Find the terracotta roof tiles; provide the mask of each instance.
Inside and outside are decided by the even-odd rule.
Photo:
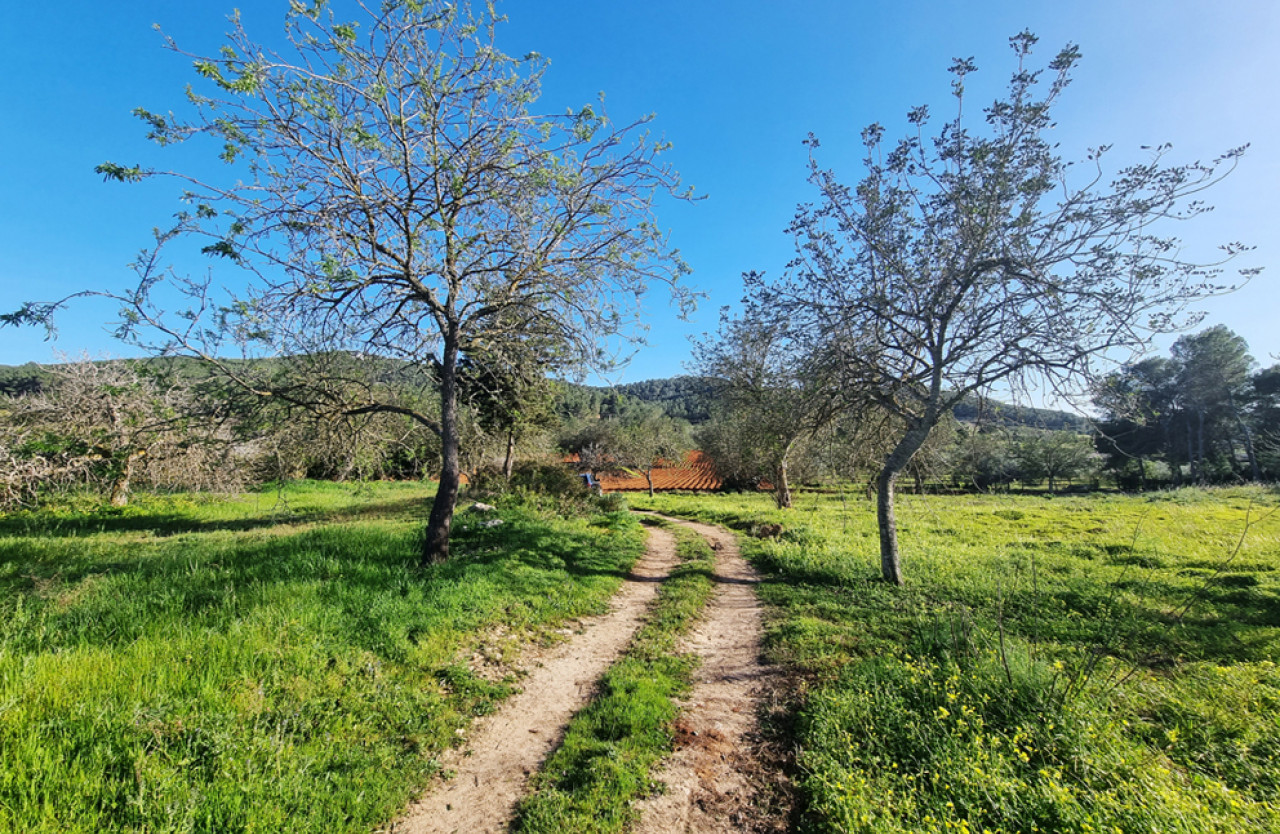
[[[652,473],[654,490],[714,490],[721,486],[722,481],[716,474],[711,459],[702,452],[695,450],[686,455],[680,465],[655,468]],[[643,472],[631,469],[599,474],[598,479],[604,492],[646,491],[649,487]]]

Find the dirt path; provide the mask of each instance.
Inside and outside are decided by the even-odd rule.
[[[761,662],[762,609],[754,589],[760,578],[741,557],[733,535],[718,527],[668,518],[672,522],[691,528],[708,540],[717,551],[715,574],[718,588],[703,618],[682,643],[681,650],[696,652],[702,659],[688,703],[677,724],[676,751],[656,778],[667,786],[666,792],[640,803],[641,820],[637,834],[706,833],[785,830],[789,792],[780,771],[779,753],[764,742],[757,719],[780,685],[779,670]]]
[[[567,722],[589,699],[600,676],[620,655],[639,626],[660,585],[677,561],[671,532],[654,528],[649,535],[647,551],[612,600],[609,613],[583,621],[586,631],[542,656],[522,683],[522,692],[506,701],[496,713],[475,723],[468,744],[445,757],[444,770],[455,774],[411,806],[405,816],[389,829],[396,834],[435,834],[439,833],[482,834],[507,830],[516,803],[524,795],[528,778],[561,740]]]

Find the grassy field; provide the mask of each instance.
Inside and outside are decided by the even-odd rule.
[[[911,832],[1192,832],[1280,830],[1280,577],[1280,499],[1274,491],[1243,489],[1167,492],[1145,497],[903,496],[899,512],[908,586],[903,590],[878,582],[878,546],[871,504],[851,497],[803,494],[791,512],[776,511],[765,495],[636,497],[632,503],[727,525],[746,533],[744,553],[768,574],[761,591],[771,610],[767,650],[793,672],[806,826],[816,831]],[[751,531],[771,522],[786,528],[775,541],[750,538]]]
[[[0,832],[196,831],[366,832],[394,817],[437,765],[436,754],[459,740],[470,720],[510,692],[512,683],[483,674],[531,639],[551,639],[557,623],[601,610],[642,548],[641,527],[622,512],[577,520],[515,501],[500,506],[501,526],[488,528],[466,512],[457,517],[454,559],[427,571],[416,567],[417,542],[430,492],[418,484],[337,485],[307,484],[276,492],[221,498],[139,496],[139,505],[118,511],[73,508],[0,517]]]

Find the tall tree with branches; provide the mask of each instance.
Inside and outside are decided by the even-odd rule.
[[[727,412],[735,443],[751,446],[751,454],[733,456],[732,467],[739,467],[748,458],[761,470],[753,474],[760,480],[772,482],[775,503],[780,510],[792,507],[790,469],[796,450],[835,420],[842,410],[851,406],[831,375],[831,365],[822,355],[808,350],[805,343],[792,338],[787,321],[749,299],[741,316],[734,318],[723,312],[718,333],[695,344],[695,366],[699,374],[711,380],[722,411],[722,420]],[[732,462],[723,455],[716,462],[721,478],[741,477],[742,473],[725,466]],[[757,286],[762,276],[751,273],[744,277],[749,286]]]
[[[819,140],[810,136],[809,180],[819,193],[816,201],[799,207],[790,228],[798,252],[783,279],[751,288],[761,306],[784,312],[797,336],[813,340],[840,357],[846,386],[861,390],[901,419],[901,429],[876,478],[882,573],[887,582],[903,583],[894,506],[896,479],[942,417],[967,395],[1089,378],[1102,360],[1143,348],[1152,334],[1184,326],[1189,303],[1221,290],[1220,264],[1245,248],[1231,243],[1213,265],[1185,261],[1165,224],[1207,211],[1197,197],[1233,170],[1244,149],[1231,150],[1209,164],[1167,165],[1168,145],[1152,149],[1148,160],[1107,177],[1105,145],[1089,152],[1083,165],[1065,163],[1047,133],[1054,125],[1050,111],[1066,89],[1080,53],[1073,45],[1060,51],[1043,72],[1029,65],[1036,38],[1026,31],[1010,39],[1018,62],[1006,95],[984,109],[976,121],[967,107],[966,81],[976,68],[971,59],[957,60],[951,68],[957,113],[932,134],[928,108],[910,110],[911,135],[889,145],[878,123],[864,130],[866,174],[854,187],[818,163]]]
[[[493,37],[500,19],[491,3],[396,0],[377,4],[292,1],[283,55],[254,40],[233,16],[227,45],[214,56],[189,55],[201,80],[182,115],[136,111],[160,146],[211,137],[230,168],[229,184],[186,173],[106,162],[97,169],[108,179],[128,181],[165,177],[182,181],[190,207],[156,245],[194,236],[206,254],[240,265],[252,275],[251,291],[230,301],[216,299],[207,280],[177,281],[192,302],[177,317],[163,314],[159,288],[169,282],[155,250],[143,253],[138,289],[125,295],[125,332],[162,352],[199,355],[248,389],[327,413],[405,413],[440,435],[443,464],[422,552],[425,563],[445,559],[459,484],[459,366],[471,351],[483,351],[487,362],[501,364],[505,347],[535,335],[556,342],[561,364],[603,363],[602,338],[637,333],[638,300],[655,282],[674,288],[685,267],[654,222],[653,199],[679,191],[678,176],[658,158],[666,146],[648,136],[645,119],[621,126],[608,121],[600,104],[549,116],[533,110],[546,62],[535,54],[517,60],[500,52]],[[234,343],[286,357],[373,356],[423,370],[439,389],[439,409],[429,413],[397,399],[393,387],[354,382],[323,367],[283,378],[223,359]],[[7,319],[12,322],[41,318],[52,305],[30,305]]]

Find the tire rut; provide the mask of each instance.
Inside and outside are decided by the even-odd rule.
[[[517,802],[524,796],[529,778],[560,742],[570,718],[589,701],[603,672],[621,655],[641,625],[662,581],[677,563],[674,538],[668,530],[650,529],[646,551],[611,601],[610,612],[584,621],[585,632],[543,654],[522,683],[522,691],[504,702],[495,713],[473,723],[467,744],[446,754],[443,769],[454,774],[449,780],[439,780],[430,791],[412,804],[403,817],[386,830],[391,834],[477,834],[507,831]]]
[[[758,720],[767,705],[773,704],[781,683],[780,669],[762,662],[763,610],[755,591],[760,575],[741,558],[735,537],[723,528],[664,516],[660,517],[700,533],[717,552],[715,575],[718,589],[699,622],[682,642],[679,650],[696,653],[702,659],[692,692],[676,725],[676,749],[656,778],[667,786],[665,792],[637,804],[641,817],[635,832],[642,834],[786,831],[790,791],[777,754],[763,739]]]

